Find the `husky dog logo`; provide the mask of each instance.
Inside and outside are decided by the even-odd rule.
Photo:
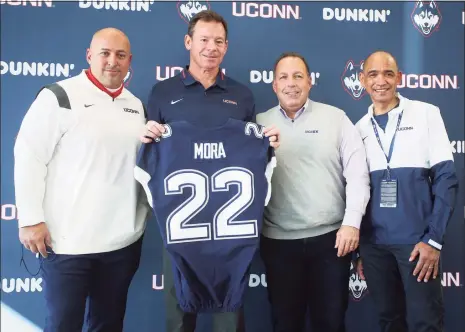
[[[366,93],[366,92],[360,81],[359,76],[361,71],[363,71],[363,60],[357,65],[351,60],[349,60],[346,65],[343,73],[341,77],[342,84],[345,90],[356,100],[361,99]]]
[[[178,12],[181,18],[187,23],[191,20],[194,15],[202,11],[210,9],[210,5],[208,1],[196,1],[191,0],[187,1],[178,1],[177,8],[178,6]]]
[[[349,289],[349,293],[351,297],[354,301],[360,301],[368,291],[366,281],[360,279],[356,269],[356,266],[351,262],[350,270]]]
[[[417,1],[411,15],[411,18],[414,25],[420,32],[423,36],[428,37],[435,31],[438,30],[442,19],[442,16],[437,5],[435,1]]]
[[[125,87],[127,88],[129,85],[131,78],[132,80],[133,72],[132,67],[130,67],[127,74],[126,75],[123,81]]]

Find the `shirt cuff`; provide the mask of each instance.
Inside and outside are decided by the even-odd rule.
[[[422,240],[422,242],[423,242],[429,245],[438,250],[442,250],[442,244],[439,243],[431,238],[430,235],[426,234]]]
[[[346,209],[342,224],[344,226],[350,226],[360,229],[361,222],[363,215],[364,214],[354,211],[347,211]]]
[[[19,228],[36,225],[42,222],[44,222],[44,220],[32,219],[18,219],[18,228]]]

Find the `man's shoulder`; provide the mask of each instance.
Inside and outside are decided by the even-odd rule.
[[[50,84],[43,86],[46,87],[50,87],[56,85],[58,85],[64,89],[69,89],[78,88],[80,84],[82,81],[82,74],[79,74],[74,76],[60,80]]]
[[[277,105],[271,108],[266,111],[259,113],[257,113],[256,118],[257,118],[257,122],[264,122],[272,118],[276,115],[280,108],[279,105]]]
[[[138,105],[139,103],[142,108],[143,106],[143,104],[141,99],[133,94],[129,89],[125,88],[123,90],[124,95],[121,95],[127,100],[130,102],[136,102]]]
[[[371,126],[370,115],[367,113],[359,119],[355,124],[355,126],[359,129],[367,125]]]
[[[439,108],[435,105],[427,102],[416,100],[405,99],[407,109],[410,110],[417,112],[418,111],[435,111]]]
[[[50,103],[56,101],[58,106],[64,108],[71,109],[70,94],[73,95],[72,91],[78,92],[82,92],[81,79],[80,74],[74,76],[50,83],[40,87],[37,91],[34,100],[35,103],[40,102]]]
[[[324,113],[327,115],[343,116],[346,115],[345,111],[335,106],[324,103],[311,100],[310,101],[311,105],[311,109],[318,111],[326,112]]]

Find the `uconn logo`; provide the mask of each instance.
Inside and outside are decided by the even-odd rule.
[[[360,79],[360,74],[363,70],[364,61],[362,60],[359,64],[352,60],[350,60],[347,62],[341,77],[342,85],[345,91],[355,100],[359,100],[366,94],[366,90],[362,85]]]
[[[349,293],[350,297],[352,300],[357,302],[363,299],[364,296],[368,293],[368,289],[366,281],[361,279],[358,273],[357,272],[356,266],[351,262],[350,268],[349,287]]]
[[[448,75],[442,74],[438,75],[426,74],[402,74],[401,83],[396,87],[401,88],[410,88],[414,89],[418,88],[425,89],[459,89],[458,80],[458,75]]]
[[[178,2],[177,6],[179,15],[187,24],[192,18],[192,17],[202,11],[208,10],[210,9],[210,5],[208,1],[198,1],[191,0],[187,1],[178,1]]]
[[[140,112],[136,110],[128,108],[123,108],[123,111],[129,113],[136,114],[140,114]]]
[[[412,22],[415,27],[424,37],[428,37],[432,35],[432,33],[438,30],[442,19],[442,15],[439,10],[437,3],[434,1],[417,1],[412,12],[411,17]]]
[[[407,126],[403,127],[401,127],[400,126],[399,131],[406,131],[413,130],[413,127],[411,126]]]
[[[297,20],[301,19],[300,14],[300,7],[297,5],[279,4],[275,4],[247,2],[232,2],[232,12],[233,16],[240,17],[260,18],[271,19],[286,19],[288,20],[293,19]]]

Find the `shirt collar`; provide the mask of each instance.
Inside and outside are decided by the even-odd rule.
[[[123,83],[119,88],[115,89],[111,89],[114,91],[112,91],[107,88],[100,82],[94,76],[89,67],[89,69],[82,70],[87,77],[90,82],[100,90],[102,91],[114,99],[122,94],[124,86]]]
[[[388,112],[387,113],[389,117],[394,116],[396,116],[401,113],[404,109],[405,104],[406,102],[406,98],[401,95],[401,94],[397,92],[396,95],[399,99],[399,104],[394,108]],[[371,104],[368,109],[368,112],[369,116],[373,118],[374,117],[373,104]]]
[[[294,119],[291,119],[284,110],[281,106],[279,103],[279,108],[280,112],[284,115],[284,117],[291,120],[295,120],[307,109],[308,109],[309,104],[309,100],[308,97],[306,102],[302,107],[302,108],[297,111],[295,115]]]
[[[186,66],[181,73],[180,77],[186,87],[187,86],[192,85],[196,83],[199,83],[191,74],[188,69],[189,69],[189,65],[186,65]],[[217,86],[224,90],[226,89],[226,78],[220,67],[219,71],[218,75],[217,75],[215,84],[211,87]]]

